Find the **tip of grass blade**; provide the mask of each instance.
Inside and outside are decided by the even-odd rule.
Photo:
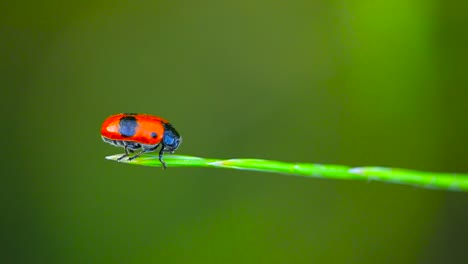
[[[116,160],[124,154],[114,154],[116,155],[106,156],[105,159],[110,160],[118,161]]]
[[[207,163],[213,160],[210,160],[198,157],[192,156],[178,155],[166,154],[163,158],[168,167],[208,167]],[[111,155],[104,158],[107,160],[116,161],[116,162],[135,165],[149,166],[156,167],[161,167],[162,165],[159,159],[159,155],[151,153],[146,153],[137,158],[129,161],[127,157],[120,160],[117,160],[125,154],[122,153],[120,154]]]

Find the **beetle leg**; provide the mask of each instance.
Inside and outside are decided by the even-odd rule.
[[[141,151],[133,156],[128,158],[129,161],[134,159],[140,156],[146,152],[148,152],[144,149],[141,150]]]
[[[166,169],[167,168],[166,164],[163,160],[162,158],[163,156],[164,146],[165,145],[161,144],[162,145],[160,150],[159,153],[159,160],[161,163],[163,167],[163,169]]]
[[[119,161],[123,159],[125,157],[129,156],[129,150],[127,145],[126,144],[124,148],[125,150],[125,154],[117,159],[117,161]]]

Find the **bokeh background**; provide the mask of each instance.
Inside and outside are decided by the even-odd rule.
[[[463,263],[468,247],[468,194],[430,190],[382,183],[315,179],[240,171],[192,168],[161,169],[125,165],[107,161],[103,157],[123,151],[100,141],[100,124],[109,115],[121,112],[143,112],[163,116],[171,121],[185,139],[178,154],[225,158],[246,157],[352,165],[380,165],[434,171],[468,172],[468,155],[467,2],[434,0],[390,1],[275,1],[253,0],[221,1],[0,1],[0,78],[3,103],[2,142],[2,263]]]

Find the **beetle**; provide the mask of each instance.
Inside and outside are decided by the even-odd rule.
[[[101,136],[103,141],[115,146],[124,147],[125,151],[124,155],[117,159],[119,161],[127,156],[130,161],[142,155],[143,153],[155,151],[160,145],[159,156],[159,160],[165,169],[167,166],[163,159],[163,153],[172,153],[178,148],[182,141],[182,138],[175,128],[165,119],[160,117],[148,114],[124,113],[109,116],[103,123],[101,129]],[[142,150],[130,158],[130,154],[128,154],[140,149]]]

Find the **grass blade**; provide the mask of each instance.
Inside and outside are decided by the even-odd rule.
[[[206,167],[244,170],[266,172],[300,176],[346,180],[379,181],[383,182],[410,185],[418,187],[455,191],[468,191],[468,174],[463,174],[432,172],[428,172],[397,168],[379,167],[351,167],[342,165],[303,163],[290,163],[272,160],[254,159],[231,159],[223,160],[180,155],[165,155],[164,160],[167,164],[168,168],[179,167]],[[151,154],[145,154],[129,162],[126,158],[118,162],[136,165],[162,167],[157,155]],[[105,159],[117,161],[123,154],[110,155]]]

